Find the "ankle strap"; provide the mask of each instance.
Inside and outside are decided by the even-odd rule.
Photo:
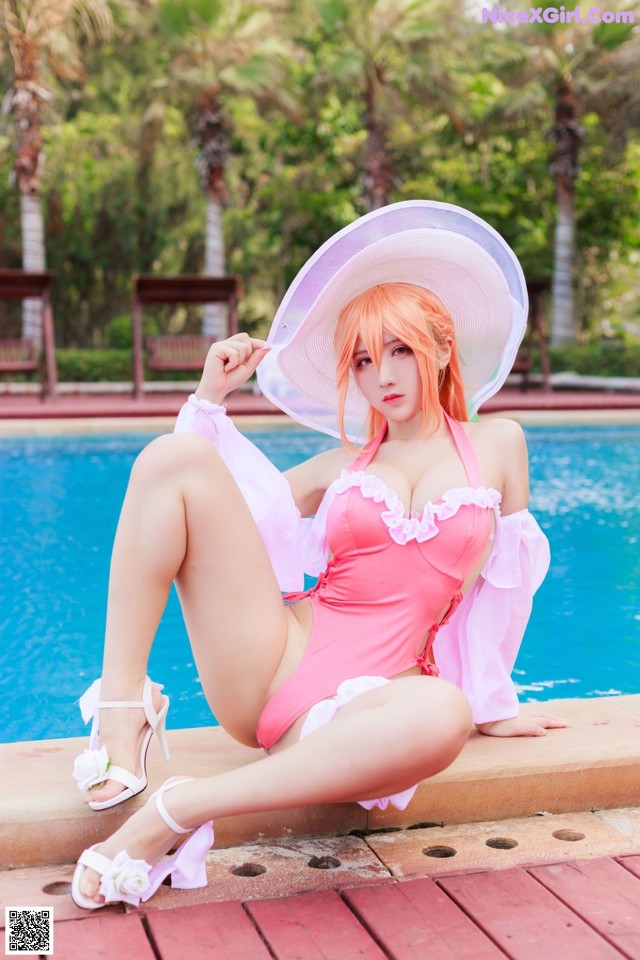
[[[148,724],[155,730],[160,716],[153,707],[152,692],[154,688],[160,692],[164,685],[152,682],[146,675],[143,687],[142,698],[134,701],[120,700],[113,701],[100,699],[101,687],[101,678],[95,681],[80,698],[79,703],[83,719],[86,723],[93,719],[91,730],[89,746],[92,750],[97,747],[98,737],[99,711],[103,709],[116,708],[143,708]],[[163,697],[165,714],[168,704],[168,697]]]
[[[143,701],[140,700],[136,701],[99,701],[97,706],[101,709],[108,708],[122,708],[131,707],[140,708],[144,707]]]
[[[183,828],[171,817],[166,808],[163,797],[163,793],[170,789],[183,783],[189,782],[190,777],[183,780],[179,780],[174,783],[170,783],[169,787],[165,789],[161,788],[155,795],[155,802],[157,810],[159,814],[169,828],[174,832],[180,834],[186,834],[192,832],[193,828]]]

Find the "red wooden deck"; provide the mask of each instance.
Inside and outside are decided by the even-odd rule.
[[[326,960],[496,960],[507,957],[513,960],[640,960],[640,856],[626,856],[489,872],[418,879],[344,890],[307,893],[276,899],[217,903],[155,911],[151,902],[145,912],[95,914],[85,919],[57,923],[55,929],[55,956],[60,960],[82,960],[116,956],[121,960]]]

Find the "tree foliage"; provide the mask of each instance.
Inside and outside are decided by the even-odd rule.
[[[192,122],[193,98],[185,94],[185,81],[209,69],[229,118],[224,221],[228,271],[241,275],[245,291],[240,320],[247,329],[264,332],[284,291],[303,262],[331,234],[367,209],[367,144],[371,134],[366,107],[367,76],[374,85],[388,175],[385,200],[425,197],[459,203],[487,219],[512,243],[528,276],[551,276],[556,199],[552,177],[550,54],[531,54],[551,45],[559,64],[572,54],[560,44],[560,30],[536,33],[532,26],[491,31],[474,16],[464,18],[435,0],[356,0],[274,0],[260,5],[262,50],[234,60],[215,33],[225,18],[257,12],[249,2],[152,0],[135,4],[135,17],[120,6],[112,39],[83,49],[84,77],[50,78],[56,104],[42,129],[46,162],[42,174],[48,264],[56,276],[54,304],[58,342],[69,347],[106,345],[110,321],[128,312],[132,272],[200,272],[204,259],[206,200],[200,185]],[[639,306],[633,283],[640,242],[640,168],[637,34],[614,35],[615,24],[601,24],[589,42],[600,46],[576,81],[583,138],[575,188],[576,241],[576,310],[582,335],[632,326]],[[9,119],[0,126],[0,265],[20,266],[19,214]],[[210,43],[218,46],[215,74],[204,46],[201,60],[193,59],[194,45],[185,43],[199,16],[208,22]],[[0,89],[11,89],[12,65],[6,52],[0,60]]]

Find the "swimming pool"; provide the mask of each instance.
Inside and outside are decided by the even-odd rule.
[[[0,677],[0,742],[82,735],[85,730],[74,702],[99,672],[110,550],[131,464],[151,435],[98,436],[0,439],[0,526],[3,542],[0,583],[0,634],[3,666]],[[532,510],[552,543],[552,567],[539,593],[514,675],[523,701],[633,693],[640,689],[640,428],[635,426],[527,427],[531,466]],[[171,698],[170,727],[192,727],[214,723],[198,682],[176,597],[172,594],[152,654],[149,675],[162,682]],[[334,444],[330,438],[304,430],[249,431],[251,438],[283,469]]]

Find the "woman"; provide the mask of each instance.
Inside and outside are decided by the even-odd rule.
[[[168,699],[145,676],[150,647],[172,580],[176,582],[200,678],[209,704],[222,726],[241,743],[265,747],[265,759],[216,777],[170,781],[109,839],[82,854],[74,877],[73,897],[88,910],[119,899],[134,904],[149,897],[169,872],[175,887],[206,884],[203,861],[213,838],[213,818],[316,803],[351,802],[406,807],[418,782],[445,768],[463,748],[473,719],[482,733],[498,736],[540,735],[563,722],[543,715],[520,721],[510,674],[535,590],[549,564],[546,540],[529,513],[526,448],[521,430],[513,421],[467,422],[467,413],[502,385],[526,325],[526,294],[521,271],[511,250],[487,224],[458,207],[412,200],[367,215],[329,240],[296,278],[276,317],[268,345],[242,334],[211,347],[197,393],[182,410],[175,434],[152,442],[134,465],[113,550],[103,676],[82,699],[83,713],[100,721],[101,748],[78,760],[76,775],[93,809],[110,807],[145,789],[147,744],[154,730],[163,738]],[[261,388],[297,420],[343,438],[343,447],[323,453],[282,476],[226,420],[222,401],[259,366]],[[300,592],[302,570],[321,575],[313,591]],[[179,834],[193,832],[172,858],[160,860]],[[362,451],[353,442],[369,437]]]

